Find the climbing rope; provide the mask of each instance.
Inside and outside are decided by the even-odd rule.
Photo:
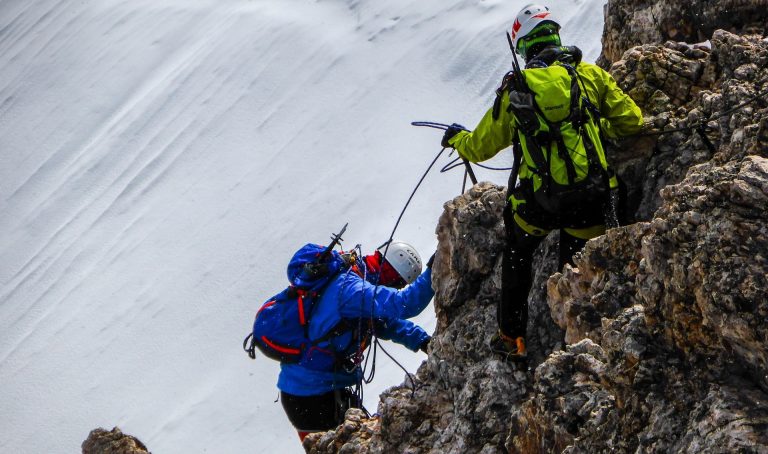
[[[409,372],[387,352],[381,346],[376,335],[373,315],[371,315],[370,324],[372,342],[368,347],[362,369],[361,377],[358,381],[355,392],[361,401],[363,396],[362,387],[363,383],[369,384],[373,381],[375,374],[375,365],[377,349],[381,348],[384,353],[389,357],[410,377]],[[409,196],[398,217],[389,238],[378,249],[385,247],[382,257],[386,257],[387,252],[406,210],[410,204],[417,191],[432,168],[445,150],[443,147],[437,154],[421,177]],[[375,301],[379,286],[378,280],[373,293],[373,300]],[[414,386],[413,393],[415,393],[415,381],[411,380]],[[370,358],[370,370],[368,370],[369,363]],[[362,300],[360,304],[365,304]]]

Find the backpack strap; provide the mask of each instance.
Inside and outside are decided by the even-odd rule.
[[[331,282],[341,271],[341,269],[339,269],[332,274],[331,274],[323,285],[318,290],[307,290],[292,285],[288,287],[287,292],[290,297],[296,297],[299,305],[299,311],[300,323],[304,330],[305,339],[310,339],[309,332],[309,328],[312,316],[314,312],[317,302],[326,288]],[[308,310],[305,307],[304,301],[307,298],[311,299],[312,303]],[[312,341],[313,345],[315,345],[320,341]]]
[[[574,184],[577,176],[575,166],[566,146],[560,127],[561,123],[556,124],[550,124],[550,139],[556,143],[558,156],[565,164],[566,170],[566,175],[569,184]]]
[[[510,204],[509,200],[512,195],[516,185],[523,153],[519,138],[516,131],[513,134],[513,142],[512,144],[513,160],[512,170],[508,179],[507,192],[505,200]]]
[[[501,104],[504,93],[510,90],[514,86],[515,76],[514,71],[509,71],[504,77],[501,84],[496,91],[496,97],[493,105],[492,116],[493,120],[498,120],[500,114],[501,108]]]
[[[289,294],[294,293],[298,303],[299,321],[304,331],[305,338],[309,339],[309,320],[315,307],[319,293],[310,291],[290,286],[289,289]],[[312,304],[307,314],[305,307],[305,299],[308,297],[312,299]]]
[[[551,144],[556,143],[558,158],[564,162],[568,184],[574,184],[577,176],[575,165],[571,157],[561,132],[563,122],[569,122],[578,130],[585,147],[589,165],[597,167],[604,171],[595,146],[582,126],[591,119],[583,98],[578,75],[574,67],[566,63],[560,63],[568,72],[571,77],[570,96],[570,110],[566,118],[558,122],[550,122],[536,102],[533,94],[510,91],[510,104],[507,109],[514,114],[520,125],[519,131],[526,137],[526,143],[529,154],[537,169],[530,169],[541,177],[544,189],[548,194],[552,179],[549,167],[551,160]],[[548,131],[540,132],[540,121],[547,125]]]
[[[252,359],[256,358],[255,350],[256,344],[253,338],[253,332],[251,331],[246,337],[243,342],[243,349],[248,355]]]
[[[330,283],[342,270],[340,268],[328,281],[323,287],[315,291],[308,291],[294,287],[290,287],[293,291],[297,292],[297,298],[299,302],[300,315],[305,312],[303,325],[305,338],[310,340],[313,346],[314,346],[350,331],[354,331],[355,325],[344,318],[330,330],[318,339],[312,340],[309,335],[309,330],[311,319],[318,301],[325,289]],[[306,313],[303,304],[305,298],[312,298],[312,305]]]

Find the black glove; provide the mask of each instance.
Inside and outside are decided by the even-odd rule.
[[[419,346],[419,350],[423,351],[424,353],[428,353],[428,346],[431,340],[431,337],[429,337]]]
[[[466,131],[467,129],[461,125],[456,123],[453,123],[446,129],[443,137],[441,141],[441,146],[448,148],[454,148],[450,145],[449,140],[453,138],[458,132],[462,131]]]
[[[433,262],[434,264],[435,254],[437,253],[433,253],[429,260],[428,260],[426,264],[426,268],[432,268]]]
[[[581,61],[582,57],[582,52],[577,46],[547,46],[532,59],[526,64],[526,69],[533,68],[545,68],[551,65],[556,61],[568,64],[576,67]]]

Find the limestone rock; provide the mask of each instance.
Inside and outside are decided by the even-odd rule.
[[[306,436],[303,445],[308,453],[335,453],[346,454],[375,452],[368,449],[368,443],[371,437],[379,432],[379,418],[366,418],[364,411],[357,409],[349,409],[345,415],[345,422],[334,431],[323,433],[314,433]]]
[[[602,38],[603,50],[600,60],[606,67],[618,60],[626,50],[637,45],[662,43],[669,40],[682,42],[697,43],[707,40],[718,28],[737,34],[763,33],[768,19],[768,0],[728,0],[713,2],[703,0],[687,1],[684,7],[674,2],[619,0],[609,0],[605,8],[605,24]]]
[[[101,428],[95,429],[91,431],[88,437],[82,444],[82,454],[150,454],[146,447],[141,441],[134,437],[123,433],[119,428],[115,427],[111,431]]]
[[[579,272],[567,271],[550,279],[550,303],[573,343],[564,353],[552,355],[535,371],[534,396],[515,412],[514,428],[535,427],[537,431],[512,430],[508,446],[526,452],[533,446],[545,446],[568,452],[620,451],[691,452],[716,448],[718,452],[760,452],[768,450],[768,390],[766,356],[768,349],[768,299],[764,298],[768,282],[768,231],[764,206],[768,206],[768,158],[750,156],[721,166],[711,163],[695,167],[682,183],[664,189],[664,204],[652,222],[619,229],[589,243],[577,262]],[[612,307],[603,304],[606,289],[616,289],[625,298]],[[580,311],[567,310],[576,305]]]
[[[647,126],[641,135],[615,143],[607,142],[608,157],[628,187],[628,204],[624,218],[629,222],[650,220],[661,203],[660,190],[683,179],[691,167],[714,159],[719,162],[742,158],[748,154],[765,156],[768,143],[768,110],[764,101],[768,74],[768,43],[756,36],[739,36],[720,30],[711,37],[711,50],[670,41],[662,45],[646,45],[630,49],[611,67],[611,72],[625,91],[630,94],[644,113]]]
[[[730,451],[757,452],[768,449],[768,389],[763,381],[766,374],[768,300],[764,297],[768,282],[768,230],[764,206],[768,206],[768,159],[754,155],[720,165],[712,162],[695,167],[682,182],[664,189],[662,206],[653,221],[619,228],[591,241],[576,258],[576,265],[552,276],[547,283],[549,308],[553,318],[565,331],[566,349],[556,349],[532,372],[517,365],[503,363],[488,353],[486,343],[495,328],[494,307],[499,290],[498,237],[502,188],[484,183],[446,204],[438,229],[440,248],[434,270],[438,324],[428,359],[415,375],[415,389],[407,382],[382,394],[378,418],[365,422],[368,428],[355,435],[362,422],[349,418],[337,431],[314,435],[305,446],[309,452],[547,452],[690,452],[714,446]],[[484,234],[467,235],[467,229],[481,230]]]

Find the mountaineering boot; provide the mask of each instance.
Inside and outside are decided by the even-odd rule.
[[[510,361],[525,361],[527,358],[527,354],[524,337],[519,337],[513,338],[504,334],[499,331],[491,338],[490,347],[493,352],[504,356],[504,359]]]

